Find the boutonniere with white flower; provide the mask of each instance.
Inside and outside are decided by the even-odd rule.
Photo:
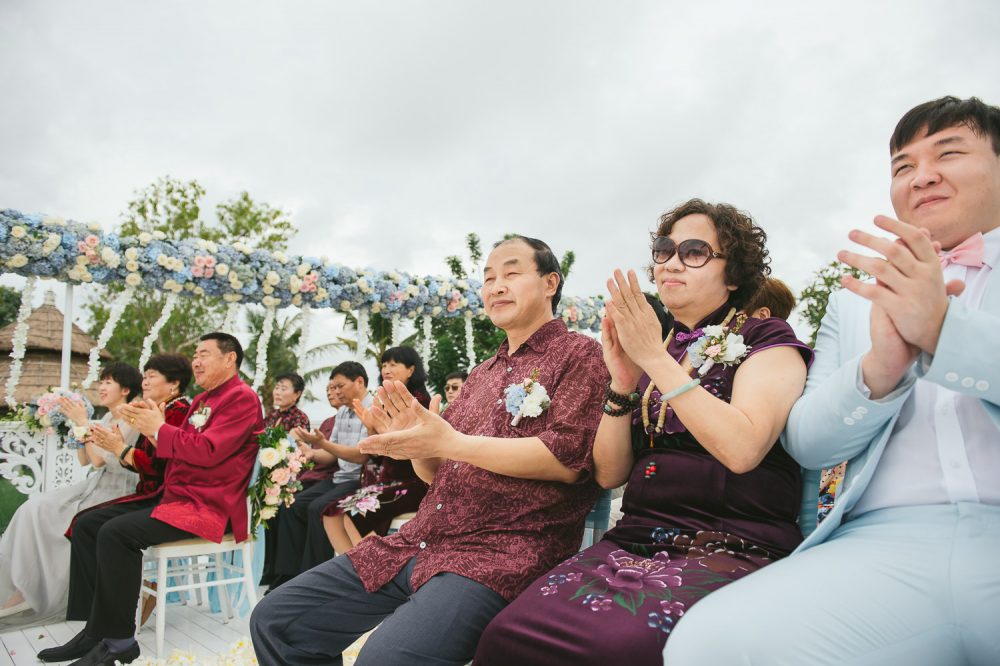
[[[211,414],[211,408],[204,404],[202,407],[189,417],[188,422],[200,431],[205,426]]]
[[[529,377],[525,378],[522,382],[509,385],[504,391],[506,399],[506,411],[514,416],[510,425],[517,426],[523,417],[537,417],[550,406],[551,402],[546,390],[538,381],[540,370],[535,368]]]
[[[689,347],[687,352],[692,367],[697,368],[699,376],[705,376],[715,364],[720,363],[725,366],[737,365],[751,349],[743,341],[743,336],[730,332],[727,327],[715,325],[704,327],[704,334]]]

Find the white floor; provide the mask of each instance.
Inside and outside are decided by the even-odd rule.
[[[206,607],[170,604],[167,613],[167,627],[163,660],[175,650],[191,653],[207,661],[216,656],[228,653],[232,645],[242,639],[249,640],[249,631],[246,618],[235,618],[227,624],[223,624],[221,614],[211,614]],[[36,653],[42,649],[63,644],[79,632],[84,626],[84,622],[63,622],[43,626],[18,630],[0,634],[0,642],[3,648],[0,652],[0,665],[37,665]],[[155,632],[152,618],[138,635],[143,657],[155,658]]]
[[[249,630],[246,618],[236,617],[227,624],[222,622],[221,614],[211,614],[205,606],[170,604],[167,613],[167,626],[164,651],[160,658],[166,661],[174,651],[192,654],[198,659],[195,664],[214,663],[217,657],[229,654],[236,643],[243,640],[249,643]],[[65,643],[83,629],[84,622],[62,622],[42,626],[0,633],[0,666],[17,665],[38,666],[36,655],[38,651]],[[138,635],[141,651],[140,659],[156,659],[156,644],[154,624],[155,616],[151,618]],[[345,666],[352,665],[366,635],[344,653]]]

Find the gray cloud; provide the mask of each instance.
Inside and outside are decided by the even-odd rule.
[[[729,201],[752,212],[770,233],[775,273],[798,288],[845,243],[846,230],[888,210],[886,140],[898,116],[916,103],[944,94],[975,95],[1000,103],[1000,85],[992,67],[1000,58],[994,27],[1000,24],[1000,5],[994,2],[849,2],[821,8],[812,3],[518,2],[245,3],[11,2],[0,3],[0,205],[113,224],[133,191],[163,174],[200,180],[215,202],[246,188],[254,197],[288,209],[301,230],[292,248],[355,265],[389,266],[420,273],[445,271],[440,256],[461,251],[465,233],[475,230],[488,242],[511,230],[546,238],[558,252],[574,248],[579,260],[566,292],[595,295],[614,266],[642,266],[648,232],[660,212],[690,196]]]

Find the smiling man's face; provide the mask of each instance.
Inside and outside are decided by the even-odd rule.
[[[1000,157],[994,151],[990,138],[979,135],[967,126],[959,124],[927,136],[926,131],[892,155],[890,196],[898,219],[913,225],[928,228],[934,241],[939,241],[944,249],[949,249],[978,232],[986,232],[1000,225]]]

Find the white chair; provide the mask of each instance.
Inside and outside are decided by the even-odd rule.
[[[248,539],[239,544],[231,534],[226,534],[220,544],[198,537],[152,546],[144,550],[144,568],[138,615],[141,611],[143,594],[157,598],[155,627],[157,658],[162,658],[167,608],[166,598],[172,592],[180,592],[186,597],[189,591],[196,590],[199,605],[202,601],[201,591],[214,587],[218,587],[224,623],[235,617],[234,608],[238,608],[240,599],[230,600],[227,585],[242,583],[251,609],[257,604],[256,584],[253,573],[254,534],[250,530],[250,502],[248,498],[247,503],[248,527]],[[258,476],[260,465],[256,462],[250,483],[251,487]],[[242,565],[235,564],[235,553],[241,553]],[[233,553],[232,561],[227,561],[224,555]],[[149,585],[150,577],[157,583],[155,588]],[[214,573],[214,578],[210,580],[209,575]],[[137,619],[137,632],[140,627]]]
[[[391,534],[396,532],[405,524],[416,516],[416,512],[408,512],[400,514],[392,520],[388,529],[387,534]]]

